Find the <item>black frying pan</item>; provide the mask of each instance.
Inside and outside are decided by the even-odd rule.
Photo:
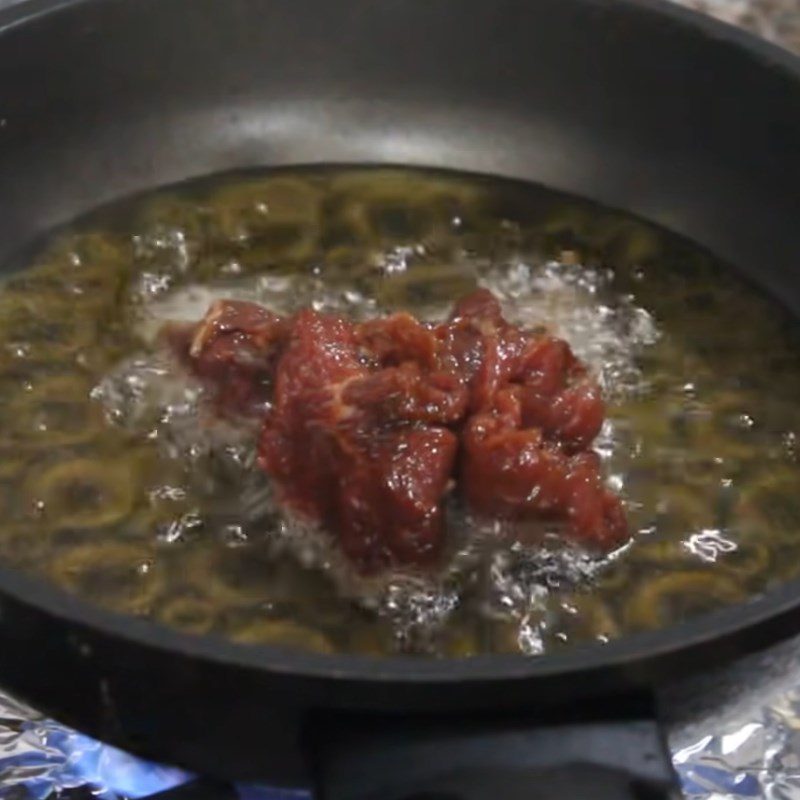
[[[631,211],[688,236],[735,265],[800,315],[800,61],[728,28],[649,0],[33,0],[0,14],[0,262],[50,227],[108,200],[156,185],[233,167],[318,162],[392,162],[468,170],[536,181]],[[791,583],[751,603],[659,632],[535,659],[493,656],[463,661],[313,655],[192,638],[89,608],[51,588],[2,571],[0,578],[0,683],[74,726],[138,752],[210,773],[290,784],[308,782],[310,762],[326,798],[474,800],[550,797],[661,797],[670,778],[649,703],[658,681],[752,650],[800,629],[800,583]]]

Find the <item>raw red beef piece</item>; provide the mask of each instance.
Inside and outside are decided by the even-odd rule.
[[[407,368],[397,367],[373,373],[361,363],[355,327],[347,321],[305,310],[296,316],[276,374],[272,410],[264,422],[259,444],[262,468],[276,481],[283,503],[334,531],[345,554],[365,572],[374,572],[390,565],[431,563],[439,553],[444,533],[441,500],[450,480],[457,446],[457,438],[451,431],[431,425],[420,427],[409,424],[419,418],[435,422],[437,403],[441,403],[444,418],[450,405],[445,387],[440,389],[409,362]]]
[[[564,523],[568,536],[607,550],[623,541],[629,536],[621,500],[604,487],[598,457],[592,450],[569,455],[545,436],[540,428],[521,426],[522,413],[518,390],[510,387],[499,394],[493,412],[474,415],[468,422],[462,435],[463,446],[461,479],[463,492],[475,512],[487,516],[514,519],[538,518]]]
[[[283,505],[331,532],[349,559],[365,574],[400,565],[426,566],[437,562],[446,536],[443,507],[446,494],[454,489],[474,513],[516,520],[538,519],[558,523],[568,536],[598,548],[609,549],[627,539],[628,531],[621,499],[604,487],[599,458],[590,448],[601,427],[605,411],[599,385],[562,339],[512,325],[504,318],[500,304],[489,291],[480,290],[458,301],[448,322],[427,326],[404,312],[358,324],[307,309],[286,320],[254,304],[225,301],[215,304],[197,327],[168,329],[167,338],[199,377],[213,387],[220,409],[229,413],[259,415],[262,420],[259,448],[261,466],[274,482]]]
[[[257,304],[233,300],[220,300],[212,303],[200,324],[170,323],[162,330],[162,337],[185,364],[189,365],[196,375],[214,387],[218,409],[224,413],[251,415],[261,413],[268,397],[277,359],[286,341],[290,328],[287,321]]]

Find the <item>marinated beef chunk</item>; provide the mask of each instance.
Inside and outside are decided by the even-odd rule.
[[[605,411],[599,385],[562,339],[509,324],[493,294],[481,289],[459,301],[447,322],[427,326],[404,312],[358,324],[307,309],[286,320],[255,304],[227,301],[215,303],[201,322],[189,329],[172,327],[166,338],[200,379],[207,381],[224,413],[258,414],[262,421],[259,448],[261,466],[274,482],[281,500],[290,510],[327,529],[359,570],[367,574],[402,565],[435,565],[445,543],[444,497],[455,490],[474,513],[514,520],[538,519],[559,524],[569,537],[604,550],[622,543],[629,535],[621,500],[604,486],[598,457],[590,448],[602,425]]]
[[[457,446],[456,434],[436,425],[438,402],[443,407],[437,416],[447,418],[448,395],[412,364],[372,372],[362,361],[355,327],[347,321],[305,310],[294,318],[288,342],[277,369],[272,410],[265,419],[259,443],[260,463],[277,485],[283,503],[334,532],[345,554],[364,572],[371,573],[396,564],[430,564],[439,553],[444,535],[441,501],[451,477]],[[429,424],[422,426],[411,424],[420,418]]]
[[[188,364],[196,375],[211,385],[215,391],[217,407],[222,413],[250,415],[260,413],[269,395],[269,387],[274,375],[277,359],[286,342],[290,327],[287,321],[257,304],[233,300],[221,300],[212,303],[200,324],[172,323],[165,326],[162,336],[184,364]]]
[[[570,454],[544,435],[540,428],[523,426],[519,389],[512,387],[499,392],[493,411],[472,415],[462,432],[461,489],[472,509],[481,515],[515,519],[538,518],[564,523],[567,535],[601,549],[609,549],[627,539],[627,525],[620,499],[603,486],[598,456],[594,452],[586,451]]]

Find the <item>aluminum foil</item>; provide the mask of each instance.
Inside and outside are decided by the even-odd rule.
[[[685,796],[694,800],[739,800],[761,798],[772,800],[800,800],[800,637],[741,661],[731,667],[713,671],[664,689],[660,700],[668,730],[673,762],[682,781]]]
[[[800,800],[800,637],[724,670],[664,689],[661,699],[673,761],[687,800]],[[41,800],[66,790],[87,786],[99,800],[136,800],[194,779],[192,775],[176,768],[148,763],[75,732],[42,716],[0,691],[0,798]],[[685,5],[743,26],[775,42],[800,51],[800,0],[677,0]],[[249,785],[237,787],[241,800],[300,800],[308,795]],[[24,0],[0,0],[1,8]]]
[[[197,777],[181,769],[147,762],[70,729],[41,715],[0,691],[0,800],[43,800],[55,797],[71,789],[83,788],[99,800],[136,800],[183,785]],[[260,785],[244,784],[236,787],[239,800],[311,800],[306,792],[280,790]]]

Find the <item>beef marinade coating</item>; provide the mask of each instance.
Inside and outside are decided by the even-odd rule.
[[[369,575],[392,567],[436,565],[447,537],[444,504],[448,492],[457,492],[474,514],[512,520],[537,520],[557,524],[567,537],[604,551],[625,542],[629,534],[621,499],[605,487],[598,455],[590,448],[604,421],[605,408],[598,383],[564,340],[508,323],[496,298],[484,289],[460,299],[447,322],[428,326],[403,312],[361,323],[308,309],[283,318],[256,304],[229,300],[216,301],[197,325],[166,325],[163,336],[192,372],[209,387],[218,414],[259,418],[259,464],[274,482],[279,500],[287,509],[327,530],[358,570]]]

